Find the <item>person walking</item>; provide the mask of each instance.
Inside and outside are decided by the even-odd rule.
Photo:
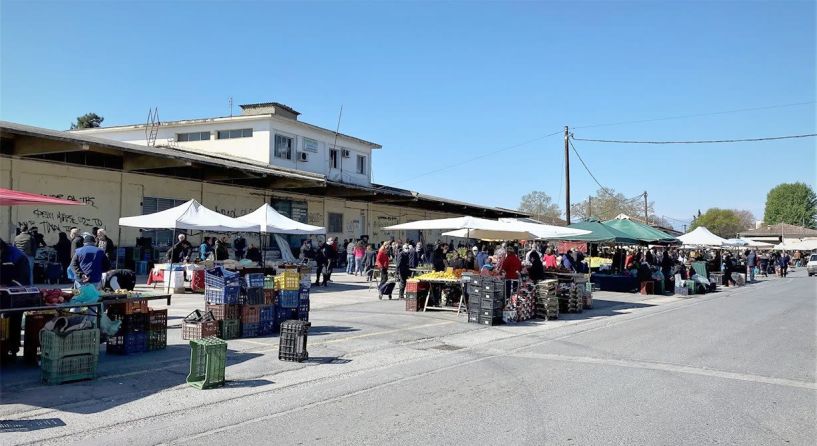
[[[354,251],[355,271],[355,275],[363,275],[363,258],[365,254],[365,248],[362,241],[359,241],[355,246]]]
[[[14,246],[27,257],[29,264],[29,283],[34,284],[33,277],[36,248],[35,245],[35,240],[30,233],[28,227],[25,223],[20,229],[21,232],[14,238]]]
[[[388,242],[384,242],[378,251],[376,255],[375,264],[380,272],[380,278],[378,288],[378,298],[382,300],[382,295],[381,291],[383,286],[388,279],[388,268],[389,264],[388,247],[389,246]]]
[[[71,267],[74,273],[75,279],[75,287],[79,288],[84,285],[90,284],[97,288],[102,279],[102,273],[110,270],[110,264],[104,251],[97,247],[95,238],[89,234],[83,237],[84,242],[84,246],[77,250],[72,260]]]
[[[326,245],[324,241],[320,241],[317,249],[315,253],[316,271],[316,279],[314,285],[319,287],[321,284],[321,276],[324,269],[327,265],[327,259],[325,255],[325,249]]]
[[[754,249],[750,251],[748,249],[746,252],[746,259],[747,271],[746,275],[747,277],[747,281],[751,283],[755,281],[755,269],[757,265],[757,255]]]
[[[376,265],[376,257],[377,253],[375,245],[371,244],[372,245],[367,245],[366,250],[364,257],[364,271],[367,277],[367,282],[371,282]]]
[[[780,273],[781,277],[787,277],[788,270],[791,259],[787,252],[783,252],[779,259]]]
[[[350,240],[346,247],[346,263],[347,261],[346,270],[346,274],[355,274],[355,256],[354,252],[356,247],[354,240]]]
[[[404,299],[407,281],[411,274],[409,263],[409,253],[410,244],[404,244],[398,254],[395,262],[396,264],[396,275],[399,281],[399,299]]]

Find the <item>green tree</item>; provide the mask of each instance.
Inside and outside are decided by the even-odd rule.
[[[767,195],[764,216],[764,222],[770,225],[784,223],[812,228],[817,227],[817,196],[812,188],[804,183],[798,182],[796,183],[783,183],[771,189]]]
[[[706,212],[695,218],[690,227],[690,230],[700,227],[705,227],[714,234],[724,238],[735,238],[736,234],[748,228],[746,218],[746,214],[752,215],[748,211],[714,208],[709,208]]]
[[[95,128],[100,127],[101,123],[104,121],[104,117],[98,115],[94,113],[87,113],[83,115],[76,118],[76,122],[71,124],[71,129],[78,129]]]
[[[560,208],[557,204],[553,202],[551,197],[546,193],[542,191],[533,191],[521,197],[521,201],[518,209],[523,212],[530,214],[531,217],[544,223],[551,224],[556,223],[560,220],[561,212]]]

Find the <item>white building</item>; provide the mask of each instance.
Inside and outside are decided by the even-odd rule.
[[[371,163],[373,150],[380,149],[380,145],[297,120],[300,113],[285,105],[274,102],[241,105],[242,114],[238,116],[159,122],[153,146],[165,146],[194,152],[249,159],[279,167],[321,174],[331,181],[364,186],[371,186]],[[152,128],[143,124],[78,130],[72,132],[142,145],[146,145]]]

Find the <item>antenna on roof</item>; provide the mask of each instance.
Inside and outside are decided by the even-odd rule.
[[[149,109],[149,112],[145,128],[146,142],[148,146],[155,146],[156,141],[158,134],[159,127],[160,123],[158,113],[158,106],[153,108]]]
[[[231,97],[229,97],[228,101],[230,112],[230,117],[234,116],[233,115],[233,98]]]
[[[334,138],[333,149],[337,151],[338,150],[337,143],[339,128],[341,120],[343,108],[343,104],[341,104]],[[337,152],[339,160],[340,177],[340,181],[343,182],[343,169],[342,162],[343,158],[340,152]]]

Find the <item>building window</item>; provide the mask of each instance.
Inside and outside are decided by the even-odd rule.
[[[360,174],[366,175],[367,171],[366,156],[358,155],[357,158],[357,173]]]
[[[229,130],[217,131],[217,139],[231,139],[249,137],[253,137],[253,131],[252,127],[247,129],[241,129]]]
[[[277,158],[287,159],[288,160],[292,159],[292,151],[294,143],[293,138],[281,135],[275,134],[275,141],[274,156]]]
[[[338,167],[339,157],[339,153],[337,149],[331,149],[330,152],[330,168],[335,169],[339,168]]]
[[[343,233],[343,214],[339,213],[328,213],[328,224],[327,231],[330,233]]]
[[[316,140],[304,137],[302,140],[302,149],[306,152],[313,153],[317,153],[319,146],[319,142]]]
[[[181,205],[188,200],[182,200],[162,198],[152,197],[144,197],[142,204],[142,215],[150,214],[166,210]],[[157,247],[164,247],[169,246],[175,243],[173,234],[174,230],[143,230],[141,236],[145,238],[150,238],[152,246]]]
[[[177,133],[176,137],[176,141],[178,142],[199,141],[210,140],[212,134],[208,131],[206,132]]]

